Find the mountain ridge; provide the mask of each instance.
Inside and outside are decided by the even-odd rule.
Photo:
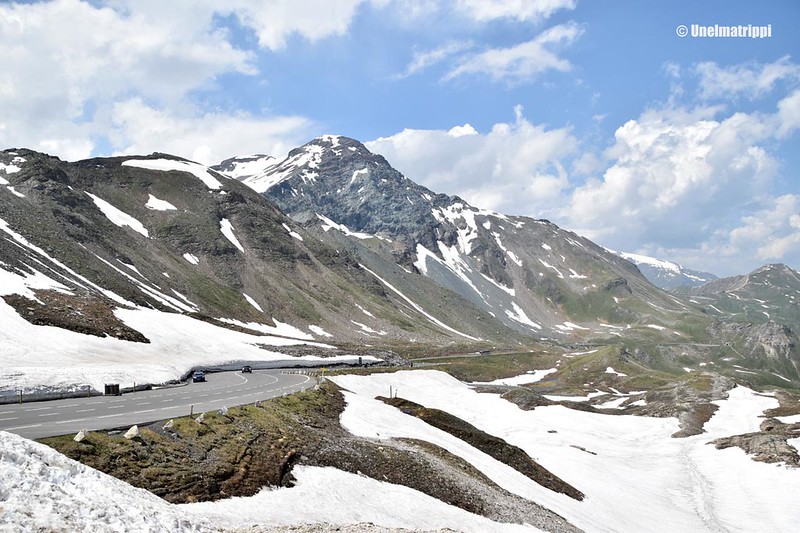
[[[644,255],[618,251],[608,250],[635,264],[646,278],[655,285],[663,289],[674,289],[686,286],[690,287],[698,286],[718,278],[715,274],[687,268],[677,263]]]
[[[565,336],[592,330],[591,326],[579,324],[583,321],[597,322],[597,313],[604,323],[650,323],[653,313],[665,327],[681,321],[678,315],[695,313],[688,305],[654,288],[634,266],[585,239],[547,221],[502,214],[472,207],[461,198],[431,191],[396,171],[383,156],[371,153],[361,142],[345,137],[328,135],[317,138],[290,152],[287,157],[242,181],[269,197],[293,219],[324,238],[335,229],[349,235],[357,250],[378,246],[388,249],[401,267],[430,278],[478,305],[509,327],[526,333]],[[624,298],[635,298],[637,311],[619,305]],[[370,239],[383,243],[364,244]]]

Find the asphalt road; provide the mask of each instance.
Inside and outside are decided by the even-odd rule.
[[[316,378],[304,374],[282,373],[277,370],[256,370],[251,374],[232,372],[206,373],[207,381],[182,386],[130,393],[120,396],[103,396],[14,404],[0,405],[0,429],[21,435],[27,438],[39,438],[78,432],[82,429],[96,430],[128,426],[201,413],[268,399],[308,388],[316,384]]]

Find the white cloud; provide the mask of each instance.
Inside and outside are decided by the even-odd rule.
[[[571,63],[557,54],[552,48],[558,45],[569,45],[582,35],[583,29],[577,24],[572,22],[549,28],[532,40],[507,48],[493,48],[463,58],[460,63],[443,77],[444,82],[466,75],[485,75],[496,81],[520,82],[529,80],[548,70],[569,71],[572,67]]]
[[[407,66],[404,72],[396,77],[398,78],[404,78],[422,71],[453,56],[473,47],[473,43],[469,41],[452,41],[434,49],[422,52],[416,52],[412,60]]]
[[[757,258],[764,261],[779,260],[792,262],[796,265],[800,260],[800,195],[788,194],[770,200],[761,210],[742,218],[742,225],[732,230],[729,235],[729,240],[731,251],[738,252],[755,249]]]
[[[754,268],[753,261],[778,260],[797,263],[800,258],[798,229],[793,224],[797,216],[798,197],[794,195],[775,196],[773,184],[781,172],[781,164],[771,151],[800,126],[800,90],[778,101],[776,112],[726,112],[724,107],[673,108],[673,102],[660,109],[649,110],[617,129],[614,143],[605,153],[607,165],[601,176],[589,179],[573,190],[568,206],[555,218],[561,223],[610,247],[664,257],[721,274],[740,273]],[[585,172],[598,161],[582,157],[573,162],[573,170]]]
[[[114,105],[111,115],[111,137],[119,154],[144,154],[157,151],[175,154],[208,165],[213,164],[237,154],[262,153],[280,156],[307,140],[313,125],[310,121],[302,117],[282,117],[260,118],[244,114],[214,113],[192,113],[182,116],[148,106],[141,99],[135,98]]]
[[[781,100],[778,104],[778,120],[777,133],[778,137],[783,138],[787,137],[798,129],[800,129],[800,90],[796,90],[789,96]]]
[[[370,150],[385,156],[390,163],[410,178],[438,192],[443,191],[459,195],[474,205],[510,213],[533,214],[543,213],[553,208],[553,201],[569,185],[566,173],[558,160],[575,153],[578,144],[568,128],[550,129],[530,123],[522,114],[522,108],[517,106],[515,123],[498,123],[486,134],[477,133],[469,124],[445,130],[417,130],[407,129],[390,137],[380,138],[367,144]]]
[[[255,31],[261,46],[268,49],[277,50],[284,48],[290,35],[298,35],[313,42],[327,37],[346,34],[358,8],[366,0],[271,0],[266,2],[261,0],[229,0],[223,3],[225,7],[221,7],[218,3],[214,3],[219,11],[227,10],[234,13],[242,23]]]
[[[785,56],[772,63],[762,64],[755,63],[741,64],[725,67],[721,67],[713,62],[704,62],[697,65],[694,70],[699,76],[699,93],[701,98],[707,99],[743,96],[752,99],[762,96],[772,91],[776,84],[782,80],[794,83],[800,82],[800,65],[791,62],[789,56]]]
[[[313,41],[346,32],[362,0],[346,0],[333,3],[323,0],[233,0],[223,3],[210,0],[110,0],[94,2],[82,0],[53,0],[31,4],[0,4],[0,51],[5,75],[0,85],[3,112],[0,116],[0,146],[24,146],[71,159],[88,158],[107,137],[114,147],[126,152],[136,149],[168,151],[204,161],[228,148],[227,156],[255,143],[258,151],[288,148],[285,143],[304,140],[297,133],[308,129],[309,121],[300,117],[255,117],[237,112],[207,111],[192,103],[196,91],[214,90],[217,78],[224,74],[256,75],[256,50],[244,50],[233,44],[232,36],[219,17],[235,16],[242,25],[254,31],[262,47],[274,50],[284,47],[288,38],[294,35]],[[141,118],[127,111],[134,108],[142,112]],[[244,142],[247,134],[254,135],[249,142]]]
[[[677,109],[650,110],[620,127],[615,134],[616,142],[606,153],[611,163],[600,179],[590,180],[575,189],[568,209],[564,214],[570,226],[591,237],[613,239],[613,246],[623,249],[634,249],[653,241],[668,246],[680,246],[709,236],[728,215],[729,207],[745,204],[761,193],[777,171],[777,163],[758,143],[770,137],[760,116],[737,113],[722,120],[714,119],[718,109],[700,108],[692,111]]]
[[[188,2],[159,2],[160,10],[157,17],[146,9],[148,2],[143,1],[141,10],[127,10],[121,1],[112,4],[116,9],[95,6],[78,0],[56,0],[49,2],[0,6],[0,54],[9,82],[0,85],[3,112],[0,116],[0,145],[24,146],[49,152],[71,159],[90,156],[94,146],[94,138],[103,135],[95,123],[97,117],[107,113],[113,102],[122,96],[134,94],[169,107],[178,107],[188,92],[210,86],[216,76],[226,72],[253,73],[252,55],[231,45],[224,31],[213,29],[209,23],[193,16]]]
[[[521,21],[540,21],[548,18],[554,13],[562,9],[573,10],[577,4],[576,0],[456,0],[456,7],[470,17],[477,21],[487,21],[505,18]]]

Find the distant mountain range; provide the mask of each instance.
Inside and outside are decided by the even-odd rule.
[[[687,288],[676,291],[689,297],[691,301],[703,306],[708,312],[720,318],[757,322],[778,321],[797,327],[800,322],[800,274],[786,265],[780,264],[770,264],[759,268],[746,275],[718,279],[697,287]]]
[[[714,274],[685,268],[680,264],[639,254],[611,251],[614,253],[635,264],[646,278],[655,285],[664,289],[674,289],[680,287],[694,287],[718,279]]]
[[[694,283],[711,276],[626,253],[624,258],[547,221],[477,209],[458,197],[433,192],[411,180],[355,139],[325,135],[295,149],[282,159],[264,155],[230,158],[211,169],[169,154],[91,159],[72,163],[26,149],[0,151],[0,345],[0,380],[40,379],[29,372],[31,352],[44,360],[71,361],[72,380],[111,360],[148,365],[149,376],[177,377],[191,366],[275,357],[303,357],[393,349],[402,352],[424,350],[468,351],[490,347],[516,349],[539,343],[631,343],[637,347],[713,340],[715,320],[744,318],[715,303],[718,315],[700,293],[673,294],[653,285],[642,273],[646,265]],[[765,309],[774,319],[793,318],[788,275],[764,283],[759,292],[777,286],[764,300],[781,297],[790,314]],[[663,356],[648,348],[647,364]],[[680,365],[668,353],[663,365]],[[797,349],[791,348],[784,357],[797,358]]]

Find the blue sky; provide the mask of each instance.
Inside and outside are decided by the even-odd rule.
[[[266,153],[278,156],[322,133],[337,133],[360,139],[412,179],[436,191],[457,194],[477,206],[551,220],[611,248],[657,256],[723,275],[744,273],[770,261],[800,267],[800,105],[800,4],[793,1],[749,2],[534,0],[169,0],[56,0],[0,4],[0,56],[5,58],[0,85],[0,146],[38,149],[68,159],[124,153],[170,152],[209,164],[237,154]],[[708,25],[772,25],[769,39],[678,37],[677,26]]]

